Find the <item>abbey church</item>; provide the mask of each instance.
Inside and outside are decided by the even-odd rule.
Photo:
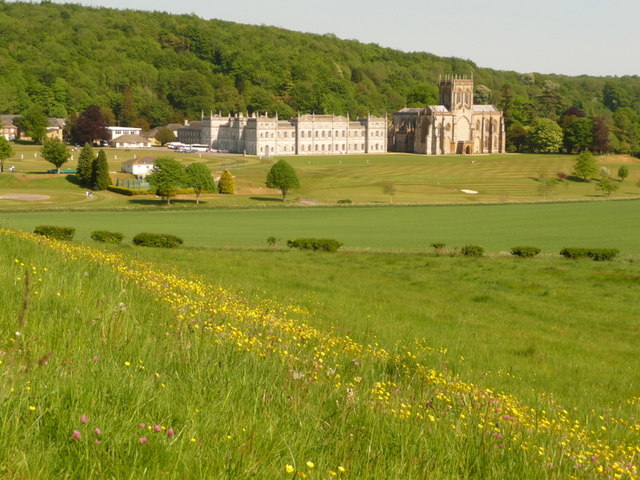
[[[505,130],[503,114],[494,105],[474,105],[473,96],[473,79],[452,77],[440,81],[439,105],[422,108],[405,108],[394,114],[388,142],[389,151],[416,153],[431,155],[462,154],[505,153]]]

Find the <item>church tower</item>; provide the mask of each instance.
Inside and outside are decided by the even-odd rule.
[[[453,76],[440,81],[439,92],[439,104],[445,106],[450,112],[463,109],[473,109],[473,79],[469,78],[460,78]]]

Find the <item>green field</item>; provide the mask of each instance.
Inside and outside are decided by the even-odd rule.
[[[467,258],[405,253],[310,253],[286,250],[268,251],[192,249],[166,250],[113,246],[101,252],[78,244],[38,242],[19,234],[1,232],[0,278],[5,286],[0,292],[0,478],[301,478],[366,478],[521,479],[557,478],[637,480],[640,328],[637,313],[638,270],[634,261],[576,262],[558,258]]]
[[[286,245],[286,240],[298,237],[327,237],[339,239],[347,250],[404,251],[431,251],[431,242],[443,242],[452,248],[470,244],[482,245],[490,253],[497,254],[517,245],[533,245],[542,248],[545,253],[556,253],[565,246],[616,247],[626,256],[640,256],[640,245],[637,241],[640,227],[640,209],[635,201],[624,201],[496,205],[488,206],[394,206],[329,208],[323,207],[243,209],[190,209],[126,211],[0,212],[0,225],[32,231],[36,225],[51,224],[76,227],[79,240],[89,240],[90,231],[101,229],[123,232],[130,240],[135,234],[145,231],[179,234],[190,247],[263,248],[269,235],[278,238],[281,246]]]

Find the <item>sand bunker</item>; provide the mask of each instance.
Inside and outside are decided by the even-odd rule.
[[[0,199],[14,200],[31,201],[45,200],[51,197],[47,195],[27,194],[6,194],[0,197]]]
[[[460,191],[467,194],[478,194],[478,191],[473,190],[469,189],[461,189]]]

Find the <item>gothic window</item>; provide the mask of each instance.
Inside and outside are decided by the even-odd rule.
[[[325,144],[322,144],[322,151],[325,151]]]
[[[305,132],[303,131],[301,131],[301,137],[304,138],[305,136]]]
[[[321,135],[324,139],[325,135],[325,131],[323,130],[321,134]]]
[[[480,120],[477,120],[476,125],[476,129],[479,130],[480,130]]]
[[[332,131],[329,130],[328,132],[328,136],[330,139],[332,135]]]
[[[318,151],[319,150],[319,146],[317,143],[315,146],[315,151]]]

